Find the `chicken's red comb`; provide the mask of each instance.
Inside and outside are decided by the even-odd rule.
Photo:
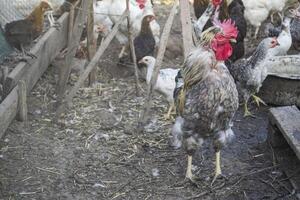
[[[219,27],[222,29],[222,32],[224,36],[232,38],[236,38],[238,34],[238,30],[236,26],[234,21],[230,19],[227,19],[222,22],[218,20],[214,20],[213,22],[214,26]]]

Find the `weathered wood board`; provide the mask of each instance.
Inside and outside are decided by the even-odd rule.
[[[300,113],[299,109],[295,106],[287,106],[285,107],[271,108],[270,111],[270,123],[278,128],[288,143],[294,151],[298,158],[299,160],[300,158]]]
[[[0,105],[0,138],[2,137],[8,127],[15,117],[17,113],[18,107],[18,87],[15,85],[18,84],[19,80],[24,80],[27,88],[27,92],[29,93],[36,83],[59,52],[63,48],[66,46],[68,29],[68,13],[64,13],[58,21],[61,25],[60,29],[50,28],[40,39],[37,43],[30,51],[37,56],[37,58],[29,61],[28,63],[20,62],[14,70],[9,74],[8,78],[13,81],[13,89],[5,99]]]

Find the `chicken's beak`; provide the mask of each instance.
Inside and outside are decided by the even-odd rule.
[[[236,39],[230,39],[231,44],[232,43],[236,43],[237,42]]]
[[[142,59],[139,61],[138,60],[138,64],[143,64],[144,63]]]

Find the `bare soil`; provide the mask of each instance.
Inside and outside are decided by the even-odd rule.
[[[98,83],[91,87],[83,87],[73,101],[73,105],[60,120],[55,117],[55,105],[56,101],[55,88],[57,80],[57,68],[50,67],[29,95],[29,121],[27,126],[20,122],[16,121],[11,125],[0,144],[0,199],[76,199],[80,200],[95,199],[128,199],[179,200],[184,199],[223,200],[293,199],[297,198],[289,179],[281,169],[281,165],[274,160],[274,153],[267,141],[268,113],[268,107],[257,108],[254,104],[250,108],[256,118],[244,118],[242,108],[237,113],[234,121],[235,141],[222,151],[222,169],[227,178],[219,180],[212,186],[210,186],[214,170],[214,156],[211,141],[207,141],[203,148],[196,155],[193,162],[195,175],[199,176],[199,181],[192,183],[184,180],[186,165],[186,156],[183,150],[174,150],[169,145],[170,129],[173,122],[162,120],[162,116],[168,105],[162,96],[154,93],[154,104],[151,111],[151,121],[143,133],[138,134],[136,130],[138,118],[145,99],[145,91],[140,98],[135,96],[134,79],[128,72],[128,68],[116,67],[116,60],[120,47],[115,40],[103,57],[99,65]],[[168,57],[164,62],[164,66],[173,67],[179,67],[183,58],[176,55],[177,59]],[[170,8],[159,7],[158,18],[162,25]],[[180,25],[177,19],[171,35],[180,42]],[[70,86],[74,83],[78,76],[74,72],[71,77]],[[143,82],[144,91],[147,87]],[[249,50],[256,44],[251,44]]]

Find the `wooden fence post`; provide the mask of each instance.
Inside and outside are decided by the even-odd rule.
[[[126,0],[126,9],[128,13],[127,19],[128,35],[128,39],[131,53],[131,57],[134,65],[135,73],[135,78],[136,84],[135,82],[136,91],[136,95],[139,96],[140,96],[140,89],[139,78],[137,62],[136,57],[135,49],[133,40],[132,31],[132,25],[130,19],[129,1],[130,0]]]
[[[87,41],[88,57],[88,61],[90,62],[94,56],[96,52],[97,42],[97,38],[94,37],[94,13],[93,4],[93,0],[87,0],[89,1],[88,10],[89,11],[87,21]],[[97,67],[95,67],[91,72],[89,76],[89,86],[93,85],[96,81],[97,77]]]
[[[19,121],[27,123],[28,119],[28,115],[27,100],[27,88],[24,80],[20,80],[18,84],[18,111],[17,118]]]
[[[140,132],[143,130],[143,126],[144,126],[149,117],[149,113],[152,103],[152,96],[154,86],[157,80],[162,61],[163,61],[165,51],[168,40],[172,26],[174,18],[175,17],[178,4],[178,0],[175,0],[173,7],[171,11],[167,20],[161,36],[159,50],[158,48],[158,53],[152,77],[150,83],[148,87],[146,100],[143,107],[143,112],[139,121],[138,126],[138,132]]]
[[[180,11],[182,30],[183,39],[184,55],[184,59],[187,56],[194,45],[193,40],[193,32],[191,20],[190,10],[189,1],[187,0],[179,0],[180,4]]]
[[[87,11],[88,5],[88,1],[84,0],[82,0],[81,3],[81,9],[77,11],[77,16],[74,23],[73,24],[75,10],[73,9],[78,6],[80,1],[76,2],[76,3],[72,8],[71,6],[70,14],[68,43],[67,50],[68,50],[67,54],[65,58],[65,63],[61,70],[60,71],[59,81],[57,89],[58,97],[58,103],[62,103],[66,89],[67,83],[70,75],[71,69],[71,63],[73,58],[74,58],[77,48],[79,44],[80,38],[83,30],[83,26],[85,22],[86,18]]]

